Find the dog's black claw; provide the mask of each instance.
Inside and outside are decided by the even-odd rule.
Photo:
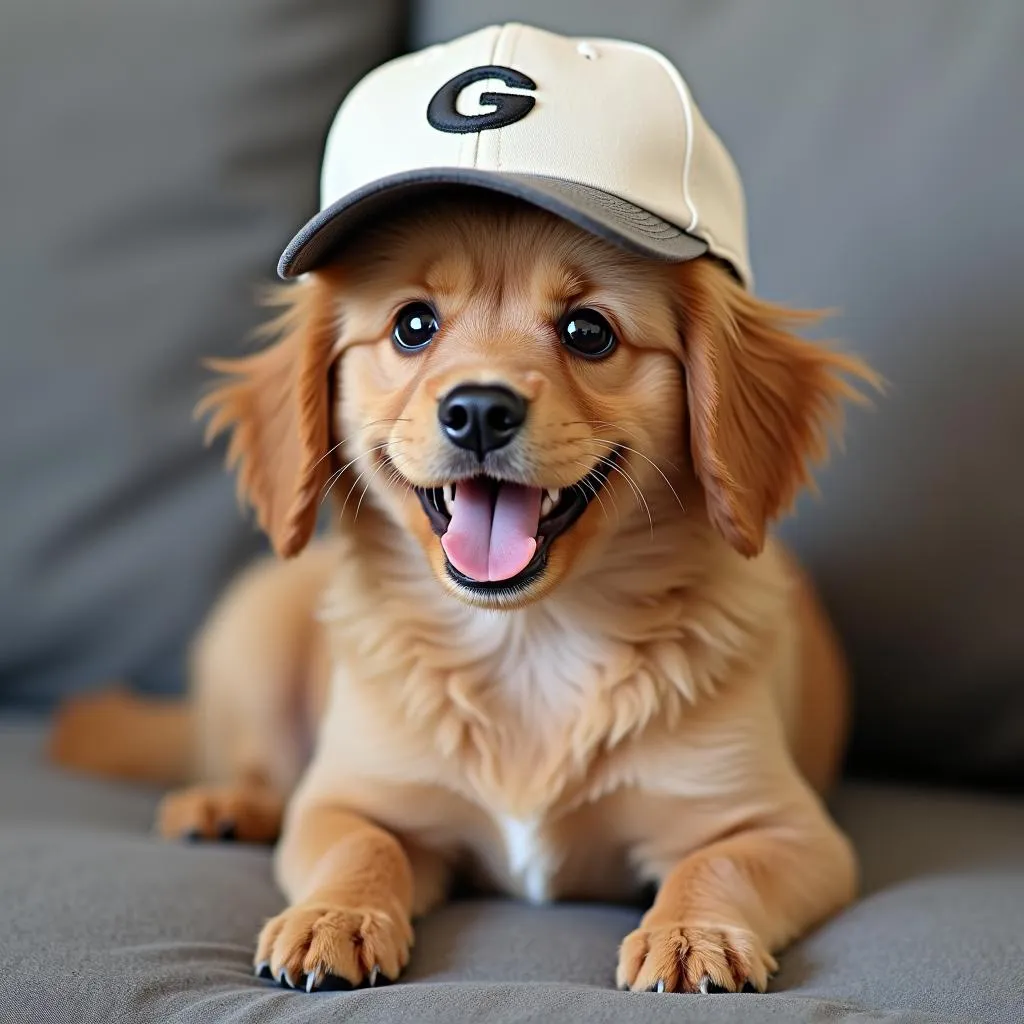
[[[192,843],[197,843],[203,840],[203,835],[199,829],[193,828],[184,833],[182,837],[185,842]]]
[[[218,838],[222,841],[230,842],[237,840],[237,829],[235,823],[228,821],[220,824],[218,831]]]
[[[756,994],[758,990],[751,980],[749,979],[745,981],[745,982],[740,992],[747,993],[752,993]]]
[[[263,961],[255,966],[254,973],[257,978],[273,980],[273,976],[270,967],[270,962],[268,961]]]
[[[709,980],[706,985],[702,987],[702,992],[709,994],[724,994],[729,991],[725,988],[720,986]]]

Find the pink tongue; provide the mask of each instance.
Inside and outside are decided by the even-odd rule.
[[[498,488],[496,501],[492,506],[492,489],[480,480],[465,480],[457,484],[450,525],[442,538],[443,549],[454,567],[466,576],[478,582],[501,581],[513,577],[526,568],[536,551],[542,490],[504,482]]]

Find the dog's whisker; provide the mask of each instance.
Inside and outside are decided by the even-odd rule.
[[[608,428],[623,432],[641,444],[643,439],[638,431],[624,426],[620,423],[599,420],[591,421],[578,420],[566,422],[563,426],[583,425],[588,427],[592,430],[600,430]],[[680,467],[670,460],[663,460],[663,465],[675,472],[680,472]],[[651,461],[647,455],[637,449],[628,448],[629,450]],[[657,464],[652,461],[652,465],[658,468]],[[624,444],[619,446],[627,448]]]
[[[401,417],[380,419],[364,424],[358,427],[356,431],[361,432],[376,426],[401,422],[410,422],[409,418]],[[352,433],[342,438],[318,459],[313,468],[317,467],[326,459],[345,444],[352,438]]]
[[[337,470],[329,477],[324,486],[321,493],[320,505],[322,506],[330,495],[331,491],[343,473],[344,469]]]
[[[353,518],[353,522],[357,521],[360,510],[368,492],[374,480],[384,467],[388,466],[388,461],[382,460],[366,482],[363,488],[362,493],[358,501]]]
[[[672,494],[680,508],[685,513],[686,510],[678,493],[666,474],[657,464],[657,463],[644,453],[627,445],[620,444],[619,447],[643,459],[650,464],[655,471],[659,474]]]
[[[587,489],[600,504],[606,520],[610,521],[610,517],[606,506],[599,491],[595,485],[584,477],[579,483]],[[609,494],[615,508],[617,521],[621,521],[621,517],[618,509],[613,497]],[[576,465],[586,469],[586,464],[574,459]]]
[[[644,494],[642,489],[632,476],[616,462],[610,464],[611,470],[618,473],[624,478],[631,489],[637,502],[639,508],[641,504],[649,519],[651,541],[654,537],[654,518],[651,511],[650,506]]]
[[[623,450],[631,453],[645,460],[661,477],[672,494],[680,508],[685,513],[686,510],[678,493],[666,474],[657,464],[657,463],[644,453],[628,445],[617,442],[614,446]],[[593,438],[592,441],[606,445],[610,445],[614,443],[602,438]]]
[[[654,518],[647,500],[642,489],[632,476],[617,464],[613,464],[611,468],[615,471],[619,472],[632,486],[639,501],[643,506],[649,520],[650,534],[650,538],[653,543],[654,537]]]
[[[387,424],[392,424],[400,422],[412,422],[411,417],[394,417],[392,418],[383,418],[368,422],[368,423],[362,425],[357,429],[364,430],[378,425]]]
[[[339,520],[343,520],[348,504],[355,489],[363,478],[366,473],[366,469],[362,469],[359,473],[348,489],[343,503],[339,513]]]
[[[584,426],[591,430],[600,430],[606,428],[613,428],[621,431],[639,440],[642,440],[635,429],[627,428],[621,424],[610,421],[594,420],[584,420],[567,421],[561,426]]]
[[[383,442],[358,455],[333,473],[324,486],[322,491],[320,504],[322,505],[329,495],[330,491],[346,470],[359,460],[364,454],[368,455],[387,447],[390,442]]]
[[[389,441],[372,447],[349,462],[342,470],[346,469],[363,456],[369,456],[384,449],[389,449],[396,453],[400,452],[404,439],[398,436],[393,442]],[[339,518],[343,517],[350,499],[355,489],[366,473],[365,468],[357,476],[348,491],[339,514]],[[382,460],[373,474],[367,482],[358,502],[355,515],[357,516],[367,490],[375,477],[385,465],[389,465],[390,460]],[[392,463],[391,468],[394,475],[389,483],[396,478],[405,483],[404,478]]]
[[[605,421],[594,421],[587,424],[591,429],[596,430],[604,428],[611,428],[625,432],[639,442],[643,440],[635,431],[631,431],[621,425]],[[638,448],[633,448],[620,442],[612,442],[604,438],[595,436],[592,438],[606,444],[613,443],[646,459],[661,473],[661,466]],[[675,472],[680,472],[679,466],[670,460],[663,460],[663,465]]]
[[[627,473],[620,467],[616,461],[609,464],[609,469],[618,471],[621,476],[623,476],[639,503],[643,498],[642,492],[633,477]],[[602,446],[604,450],[598,457],[600,459],[605,457],[613,452],[617,446],[612,442],[598,438],[588,438],[587,443]],[[586,465],[583,463],[578,463],[580,465]]]
[[[410,485],[403,475],[396,467],[392,466],[389,475],[385,482],[386,486],[390,487],[400,483],[406,491],[411,490]]]
[[[345,444],[348,438],[343,438],[333,446],[318,459],[313,468],[317,467],[326,459]]]
[[[561,426],[584,426],[593,431],[598,431],[609,428],[620,431],[640,443],[644,440],[641,434],[635,429],[627,427],[620,423],[601,420],[578,420],[565,422]],[[679,467],[666,460],[665,465],[677,472]]]

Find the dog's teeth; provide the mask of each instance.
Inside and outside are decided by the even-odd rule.
[[[451,516],[452,512],[452,507],[454,500],[454,485],[447,485],[438,488],[439,500],[444,512]]]
[[[546,516],[553,510],[558,503],[560,498],[560,490],[551,488],[546,490],[541,503],[541,517]]]

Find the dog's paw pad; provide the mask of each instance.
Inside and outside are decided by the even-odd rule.
[[[324,975],[313,991],[352,991],[354,987],[352,983],[345,979],[330,973]]]

